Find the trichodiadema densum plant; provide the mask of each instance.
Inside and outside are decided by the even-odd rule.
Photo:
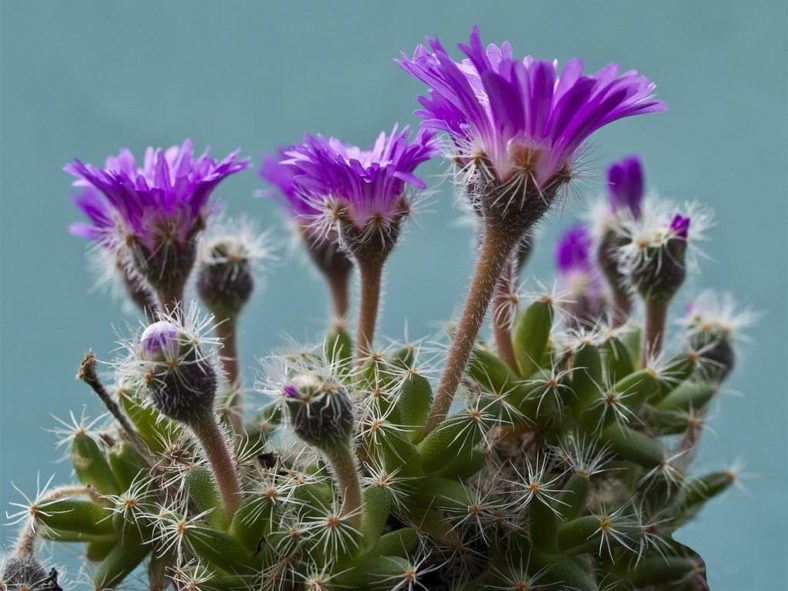
[[[331,317],[322,339],[262,356],[255,384],[243,383],[237,337],[245,306],[272,256],[272,241],[250,221],[227,219],[211,193],[223,179],[250,166],[237,152],[220,161],[193,152],[192,144],[147,150],[141,163],[125,148],[101,168],[75,160],[64,169],[76,178],[75,204],[88,220],[72,226],[136,305],[141,321],[123,340],[116,359],[103,366],[88,352],[77,373],[108,409],[99,419],[73,418],[56,429],[73,462],[74,482],[56,487],[48,483],[7,512],[20,531],[1,568],[0,590],[52,591],[91,580],[94,589],[263,590],[520,590],[707,589],[704,560],[672,534],[737,479],[734,469],[698,474],[691,466],[722,384],[736,363],[738,334],[755,316],[713,290],[692,298],[677,321],[670,304],[698,263],[697,246],[711,217],[702,207],[645,196],[641,160],[634,155],[608,167],[606,190],[589,219],[571,226],[554,247],[558,273],[553,287],[525,296],[518,291],[540,220],[575,186],[586,141],[596,129],[621,118],[666,110],[649,79],[612,63],[589,75],[578,58],[565,63],[515,58],[509,44],[483,46],[476,28],[455,62],[436,39],[397,60],[401,69],[428,85],[419,110],[420,129],[395,126],[364,149],[316,134],[263,158],[259,173],[329,288]],[[416,168],[442,153],[449,159],[458,193],[476,222],[476,263],[461,316],[441,336],[381,346],[375,334],[385,268],[426,187]],[[39,551],[45,542],[79,546],[86,564],[73,581],[65,581]],[[358,274],[358,310],[352,309],[350,276]],[[481,329],[489,316],[492,328],[489,340]]]

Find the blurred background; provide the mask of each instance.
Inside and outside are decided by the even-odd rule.
[[[69,202],[71,178],[60,169],[75,156],[98,165],[125,145],[138,155],[149,145],[168,146],[188,137],[220,158],[239,146],[257,165],[262,154],[313,130],[365,145],[396,121],[410,122],[422,86],[399,69],[391,59],[435,34],[452,50],[479,22],[483,42],[511,41],[516,54],[564,60],[579,55],[593,71],[610,61],[641,71],[657,83],[659,96],[671,106],[667,113],[620,121],[596,134],[587,163],[592,173],[575,197],[546,221],[528,272],[550,282],[553,268],[552,241],[603,189],[601,172],[610,161],[634,152],[643,156],[649,187],[678,200],[697,199],[712,206],[717,214],[701,275],[684,287],[684,303],[704,286],[727,290],[764,314],[745,348],[745,359],[730,380],[697,469],[717,469],[743,459],[746,491],[733,490],[713,503],[678,536],[706,559],[712,590],[785,590],[788,578],[786,488],[786,254],[786,2],[630,1],[362,2],[56,1],[2,1],[2,295],[2,376],[0,400],[0,507],[21,499],[10,482],[32,495],[38,475],[67,480],[70,466],[53,451],[55,417],[102,411],[88,388],[73,379],[83,352],[92,347],[101,359],[112,359],[117,334],[136,318],[123,315],[120,303],[92,290],[83,241],[67,234],[67,224],[81,217]],[[439,161],[419,171],[436,192],[389,262],[381,334],[417,337],[434,332],[460,305],[470,270],[470,230],[457,224],[450,183],[440,181],[447,164]],[[250,373],[255,359],[283,343],[287,334],[300,341],[321,332],[327,307],[322,283],[299,256],[272,272],[245,313],[240,349]],[[232,214],[244,213],[287,236],[275,203],[251,196],[262,184],[251,170],[223,182],[218,193]],[[13,538],[13,527],[0,529],[3,546]]]

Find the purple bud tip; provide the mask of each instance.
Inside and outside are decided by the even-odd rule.
[[[635,218],[639,218],[644,189],[644,177],[641,162],[638,156],[629,156],[610,166],[607,170],[609,202],[611,209],[615,212],[627,208]]]
[[[676,214],[671,221],[670,228],[671,233],[677,238],[683,240],[687,240],[691,218],[682,216],[680,214]]]
[[[297,399],[299,398],[298,393],[298,391],[296,387],[291,385],[286,385],[288,386],[284,386],[283,390],[285,394],[288,398]]]
[[[178,329],[174,324],[166,320],[162,320],[149,325],[144,331],[141,338],[141,345],[146,358],[153,359],[160,356],[166,356],[167,353],[177,351],[178,343]]]
[[[555,250],[556,262],[559,273],[566,273],[581,270],[590,270],[592,265],[591,258],[591,252],[593,244],[593,239],[588,229],[581,223],[576,223],[564,232],[556,244]]]

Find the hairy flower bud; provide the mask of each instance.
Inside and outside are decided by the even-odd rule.
[[[297,435],[307,443],[323,450],[329,449],[337,445],[347,446],[353,427],[353,412],[351,402],[344,388],[332,381],[323,379],[311,372],[297,377],[284,387],[285,400],[289,410],[291,423]]]
[[[5,562],[0,579],[0,589],[7,591],[63,591],[58,582],[58,572],[53,568],[47,573],[46,569],[32,556],[12,556]]]
[[[643,298],[648,301],[669,301],[678,290],[685,280],[687,272],[685,258],[690,222],[690,218],[676,214],[672,219],[668,228],[662,231],[655,242],[651,243],[645,240],[634,245],[640,252],[637,258],[633,263],[630,274],[633,283],[637,288]]]
[[[208,309],[219,317],[227,318],[236,316],[248,300],[254,288],[254,279],[249,258],[242,243],[230,237],[223,237],[210,244],[205,255],[201,258],[197,281],[197,290],[201,299]]]
[[[212,412],[213,402],[217,387],[218,377],[212,364],[204,355],[197,342],[173,322],[162,320],[149,325],[141,336],[141,348],[143,360],[147,362],[142,380],[143,386],[159,411],[166,416],[175,420],[190,424],[200,420]]]

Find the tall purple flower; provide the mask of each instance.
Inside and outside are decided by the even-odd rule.
[[[163,299],[179,298],[195,258],[195,239],[211,210],[209,198],[214,188],[226,177],[248,167],[248,159],[238,160],[238,150],[218,163],[205,152],[195,159],[191,142],[188,138],[181,146],[173,146],[165,150],[148,147],[140,167],[129,150],[123,148],[117,157],[108,157],[104,169],[76,160],[63,169],[77,178],[74,186],[91,187],[102,194],[85,192],[74,201],[88,218],[90,225],[77,224],[70,227],[73,233],[95,240],[110,249],[128,248],[134,265]]]
[[[599,318],[602,304],[602,291],[597,270],[593,259],[594,239],[588,228],[582,223],[578,222],[567,229],[561,236],[555,246],[556,263],[561,287],[570,292],[573,301],[567,306],[574,320],[582,324],[592,324]]]
[[[608,187],[608,202],[612,211],[628,210],[634,217],[639,217],[644,193],[644,177],[641,162],[638,156],[633,155],[625,158],[609,166],[607,171]]]
[[[578,149],[592,133],[606,124],[628,116],[665,110],[667,105],[653,98],[654,83],[632,70],[619,75],[619,65],[609,64],[593,75],[583,75],[583,61],[573,58],[559,71],[557,61],[539,61],[528,56],[521,60],[513,58],[510,44],[482,46],[477,25],[473,27],[468,45],[458,44],[467,57],[461,62],[454,62],[437,39],[428,39],[432,52],[419,45],[412,59],[404,54],[398,62],[402,68],[430,86],[429,96],[419,98],[422,108],[415,113],[425,120],[425,126],[445,131],[454,143],[457,160],[484,178],[499,184],[508,182],[522,189],[551,193],[561,184],[571,178],[573,161]]]
[[[458,45],[467,58],[455,63],[437,39],[428,39],[429,49],[418,45],[412,58],[404,54],[398,62],[403,69],[429,86],[429,94],[419,98],[422,108],[416,112],[426,127],[446,132],[454,146],[452,157],[463,169],[467,191],[484,219],[484,237],[473,281],[426,428],[428,432],[445,417],[468,360],[494,289],[518,240],[547,210],[559,189],[573,178],[576,153],[592,133],[607,124],[625,117],[664,110],[667,106],[653,97],[654,83],[632,70],[619,75],[619,65],[609,64],[593,75],[583,75],[583,61],[573,58],[560,71],[556,62],[514,58],[510,44],[482,46],[477,26],[473,27],[469,44]]]
[[[411,212],[412,188],[422,189],[426,186],[414,173],[417,167],[434,156],[437,150],[433,131],[421,130],[413,135],[407,126],[400,129],[396,124],[390,134],[381,133],[372,147],[367,149],[345,144],[338,139],[308,134],[303,142],[284,152],[288,158],[280,163],[292,172],[289,183],[279,169],[266,176],[284,190],[294,188],[288,203],[296,203],[295,215],[305,221],[309,232],[319,237],[330,238],[334,231],[342,246],[357,262],[361,276],[361,305],[357,345],[358,358],[369,352],[373,341],[379,301],[383,264],[397,241],[402,220]],[[305,211],[300,199],[319,212]]]

